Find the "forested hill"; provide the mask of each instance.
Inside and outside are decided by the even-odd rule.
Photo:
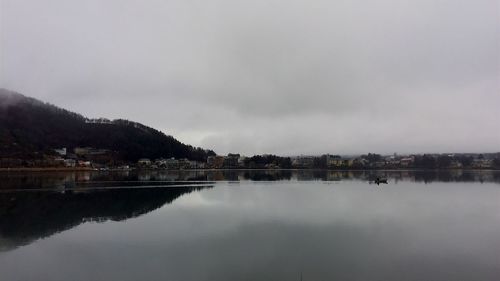
[[[140,158],[144,157],[153,159],[163,157],[187,158],[193,160],[204,161],[208,155],[214,155],[213,151],[205,150],[181,143],[173,137],[154,129],[135,122],[125,120],[89,119],[81,115],[5,89],[0,89],[0,157],[11,157],[22,158],[37,157],[43,152],[49,152],[56,148],[93,147],[115,151],[123,160],[136,161]]]

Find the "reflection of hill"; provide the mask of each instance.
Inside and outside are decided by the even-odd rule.
[[[122,189],[105,190],[86,192],[67,192],[63,193],[34,191],[30,192],[0,193],[0,251],[31,243],[37,239],[47,237],[59,232],[75,227],[86,221],[100,221],[111,220],[118,221],[140,216],[171,202],[182,195],[200,189],[192,187],[179,187],[177,188],[156,188]]]

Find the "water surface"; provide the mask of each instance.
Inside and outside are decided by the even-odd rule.
[[[402,171],[372,172],[294,171],[257,171],[177,172],[155,171],[157,172],[0,174],[0,280],[302,280],[418,280],[498,280],[500,275],[500,174],[492,171],[414,172]],[[389,185],[377,185],[372,182],[375,177],[388,177]]]

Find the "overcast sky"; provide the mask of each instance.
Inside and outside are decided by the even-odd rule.
[[[331,0],[327,1],[227,0],[0,0],[0,87],[16,91],[92,117],[125,118],[149,125],[192,145],[213,149],[218,153],[239,152],[244,154],[271,153],[287,155],[331,153],[483,152],[500,151],[500,0]]]

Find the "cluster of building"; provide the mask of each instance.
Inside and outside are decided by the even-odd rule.
[[[246,157],[239,156],[241,155],[239,154],[229,154],[226,156],[209,156],[207,159],[207,167],[212,169],[229,168],[243,168]]]
[[[497,167],[500,160],[500,153],[491,153],[487,154],[429,154],[419,155],[399,156],[396,154],[384,158],[383,163],[376,162],[376,167],[383,167],[422,168],[432,168],[427,166],[433,166],[436,168],[445,168],[458,169],[462,168],[485,169],[491,169]]]
[[[260,155],[249,157],[231,153],[225,156],[220,155],[208,156],[205,162],[195,161],[184,158],[180,159],[172,158],[161,158],[153,160],[142,158],[136,164],[136,168],[151,169],[185,170],[193,169],[291,169],[385,169],[446,168],[458,169],[462,168],[485,169],[495,169],[500,168],[500,153],[480,154],[455,154],[393,155],[383,156],[375,154],[356,156],[345,156],[333,155],[282,157],[271,155]],[[70,151],[66,148],[54,149],[54,156],[42,163],[22,164],[24,166],[43,166],[77,168],[130,168],[115,160],[116,156],[111,150],[88,147],[76,147]],[[12,163],[6,163],[12,167]]]
[[[66,148],[53,149],[57,156],[51,160],[54,162],[54,166],[62,166],[70,168],[74,168],[78,167],[85,168],[101,168],[106,167],[108,163],[113,163],[114,159],[114,156],[110,150],[90,147],[75,147],[71,152]]]
[[[407,156],[397,156],[397,155],[382,157],[379,159],[374,160],[364,156],[350,157],[342,157],[338,156],[326,155],[326,167],[335,169],[336,168],[383,168],[410,167],[414,165],[415,159],[415,155]]]
[[[242,157],[238,154],[229,154],[226,156],[208,156],[207,161],[203,162],[189,160],[185,158],[179,159],[173,158],[166,159],[162,158],[154,160],[151,160],[147,158],[143,158],[138,160],[137,165],[138,168],[159,169],[221,169],[244,168],[244,161],[245,157]]]
[[[496,168],[500,159],[500,153],[491,153],[489,154],[451,154],[397,155],[397,154],[386,156],[372,154],[359,156],[347,157],[343,157],[336,155],[324,155],[320,157],[314,156],[300,156],[292,158],[292,168],[317,168],[340,169],[360,169],[364,168],[371,169],[426,168],[453,168],[457,169],[462,168],[487,169]]]
[[[157,169],[170,169],[174,170],[179,169],[203,169],[206,167],[205,163],[196,161],[192,161],[185,158],[180,159],[170,158],[168,159],[160,158],[153,161],[147,158],[143,158],[138,160],[137,165],[138,168]]]
[[[500,160],[500,154],[489,154],[485,155],[479,154],[436,154],[414,155],[395,155],[384,156],[373,154],[349,157],[334,155],[309,156],[282,157],[270,155],[266,155],[250,157],[241,156],[240,154],[228,154],[227,156],[217,155],[208,157],[206,162],[191,161],[187,159],[177,159],[173,158],[167,159],[157,159],[153,161],[145,158],[138,161],[137,166],[140,168],[163,169],[250,169],[258,168],[269,169],[291,168],[298,169],[399,169],[424,168],[464,168],[485,169],[498,168],[498,164]]]
[[[371,161],[368,159],[363,157],[347,158],[329,157],[327,161],[327,166],[330,168],[344,168],[355,167],[378,168],[395,168],[399,167],[404,168],[412,167],[415,162],[415,156],[395,156],[387,156],[375,161]]]

